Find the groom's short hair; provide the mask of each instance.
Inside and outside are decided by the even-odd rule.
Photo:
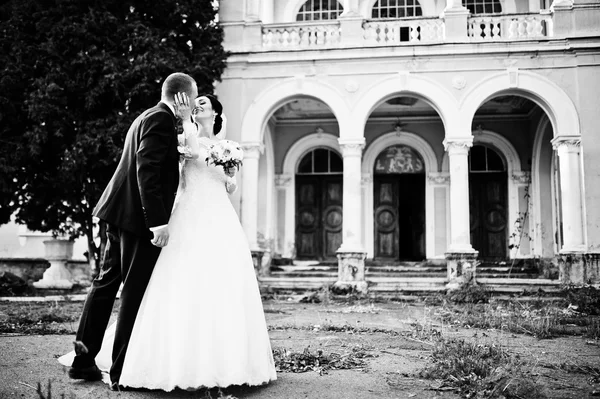
[[[178,72],[173,73],[166,78],[162,86],[162,91],[161,96],[170,100],[172,100],[176,94],[180,92],[184,92],[191,96],[192,88],[196,83],[195,80],[190,76],[184,73]]]

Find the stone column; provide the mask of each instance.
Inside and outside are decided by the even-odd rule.
[[[275,176],[275,185],[277,192],[277,225],[278,237],[283,230],[283,236],[278,239],[278,248],[283,258],[292,258],[294,254],[295,242],[295,224],[294,220],[295,214],[295,202],[293,190],[291,191],[293,176],[286,174],[280,174]]]
[[[580,148],[580,138],[571,136],[560,136],[552,140],[553,147],[557,152],[559,159],[560,187],[563,233],[564,241],[560,252],[585,252],[583,203],[582,188]]]
[[[586,263],[583,255],[586,249],[584,235],[584,225],[583,204],[580,151],[580,136],[559,136],[552,140],[553,147],[557,152],[559,160],[560,190],[561,199],[560,203],[562,216],[563,245],[559,252],[559,278],[562,283],[580,285],[586,282]]]
[[[448,289],[455,289],[474,280],[478,252],[473,249],[470,242],[470,224],[469,179],[468,158],[469,150],[472,145],[472,137],[457,139],[445,139],[443,143],[445,148],[448,153],[450,174],[450,243],[446,255],[448,270]]]
[[[248,240],[249,246],[252,252],[255,268],[258,274],[262,260],[263,250],[258,246],[257,239],[258,207],[258,182],[259,160],[262,149],[262,145],[257,142],[247,142],[241,144],[244,151],[244,156],[241,179],[242,183],[241,202],[241,221]]]
[[[343,160],[343,222],[342,229],[343,235],[342,244],[337,252],[338,262],[338,281],[333,287],[339,291],[354,291],[365,293],[367,289],[364,272],[364,262],[366,255],[361,240],[363,227],[361,222],[362,220],[361,169],[362,151],[364,147],[364,139],[348,140],[339,139]]]

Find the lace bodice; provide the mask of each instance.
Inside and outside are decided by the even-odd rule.
[[[185,145],[189,146],[193,152],[199,155],[197,159],[187,159],[182,163],[181,168],[180,184],[177,195],[177,202],[195,202],[206,196],[210,196],[212,200],[228,200],[227,193],[233,193],[237,188],[236,178],[231,178],[225,174],[224,170],[221,166],[207,165],[206,161],[209,147],[218,140],[212,140],[206,137],[199,137],[193,132],[186,131],[185,133]]]

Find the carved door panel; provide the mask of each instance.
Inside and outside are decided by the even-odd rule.
[[[342,176],[320,176],[316,175],[302,176],[296,175],[296,258],[301,259],[335,259],[337,251],[342,242]]]
[[[321,241],[319,221],[321,217],[320,212],[319,195],[319,182],[317,178],[313,176],[296,176],[296,254],[297,258],[312,259],[316,259],[321,250]]]
[[[375,258],[381,258],[398,259],[398,238],[399,234],[398,221],[398,181],[396,176],[376,176],[374,182],[374,219],[375,241]]]
[[[424,174],[405,174],[404,175],[376,176],[374,183],[374,220],[375,242],[375,257],[380,259],[401,260],[420,260],[425,259],[425,187]]]
[[[495,259],[505,259],[507,255],[508,241],[507,210],[507,176],[505,172],[491,173],[470,173],[469,185],[470,217],[471,243],[474,249],[478,250],[480,258]]]
[[[342,214],[343,210],[342,205],[342,176],[332,176],[323,178],[322,185],[322,230],[323,250],[322,257],[326,259],[336,259],[336,252],[342,244]]]

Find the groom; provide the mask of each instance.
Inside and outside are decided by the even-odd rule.
[[[76,337],[75,348],[76,355],[69,371],[69,378],[92,381],[101,379],[101,373],[94,360],[100,349],[119,287],[123,284],[120,299],[121,303],[117,321],[110,373],[111,389],[117,389],[127,348],[139,306],[162,247],[168,244],[169,234],[167,225],[174,201],[179,179],[175,106],[174,99],[177,93],[185,93],[192,102],[198,95],[197,85],[193,78],[183,73],[174,73],[167,77],[162,86],[161,101],[155,106],[143,112],[132,124],[126,136],[122,156],[115,172],[92,214],[106,223],[108,240],[103,257],[99,274],[93,282],[85,303]]]

